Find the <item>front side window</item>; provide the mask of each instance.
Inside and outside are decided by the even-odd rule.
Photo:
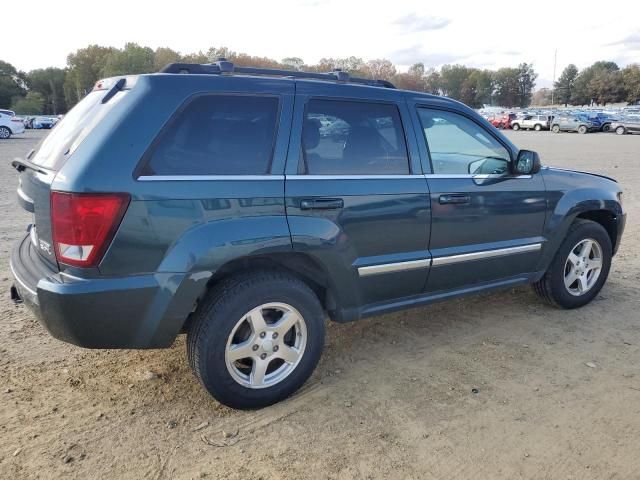
[[[507,172],[510,159],[509,151],[479,125],[462,115],[447,111],[423,108],[418,108],[418,112],[431,160],[433,173],[438,174],[499,174]]]
[[[194,98],[164,127],[159,139],[146,156],[141,172],[141,176],[159,175],[163,176],[180,175],[260,175],[268,173],[272,155],[278,116],[279,100],[275,97],[243,96],[239,95],[202,95]]]
[[[364,175],[409,174],[409,166],[406,143],[397,105],[336,100],[322,100],[316,99],[308,102],[304,118],[302,138],[302,162],[299,173],[334,175]]]

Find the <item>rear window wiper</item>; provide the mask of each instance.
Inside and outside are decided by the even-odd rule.
[[[48,172],[41,168],[37,165],[33,163],[26,160],[16,158],[12,161],[11,165],[19,172],[21,172],[27,169],[30,169],[42,174],[47,174]]]
[[[103,104],[107,103],[116,93],[123,89],[126,83],[126,78],[121,78],[116,82],[102,99],[101,102]]]

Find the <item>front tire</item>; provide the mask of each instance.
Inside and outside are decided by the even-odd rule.
[[[536,124],[534,127],[535,132],[536,131],[540,131],[542,130],[542,126],[540,124]]]
[[[516,123],[512,124],[512,128],[515,132],[516,131],[520,130],[520,125]]]
[[[578,131],[579,134],[586,134],[588,131],[587,127],[583,125],[581,126],[579,126]]]
[[[617,135],[622,135],[626,133],[625,130],[626,129],[622,126],[618,126],[615,131]]]
[[[537,294],[551,304],[566,309],[578,308],[590,302],[600,291],[607,279],[611,264],[612,254],[612,246],[610,238],[607,232],[600,224],[588,220],[578,219],[572,224],[566,237],[557,252],[545,275],[533,285]]]
[[[0,127],[0,139],[9,139],[11,135],[11,130],[8,128],[4,126]]]
[[[560,133],[560,129],[559,125],[553,125],[552,127],[552,131],[555,133]]]
[[[191,367],[202,384],[213,397],[229,407],[240,409],[252,409],[264,407],[285,399],[301,387],[313,372],[320,358],[324,344],[325,329],[323,309],[315,293],[303,282],[294,276],[276,271],[265,271],[233,277],[223,281],[212,290],[196,311],[187,335],[187,352]]]

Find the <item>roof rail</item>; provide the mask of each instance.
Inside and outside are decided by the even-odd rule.
[[[329,81],[336,81],[342,83],[353,83],[371,86],[390,88],[397,88],[390,82],[385,80],[369,79],[357,77],[351,77],[347,72],[337,69],[331,72],[323,73],[251,67],[244,67],[236,66],[231,62],[221,57],[218,62],[210,64],[174,63],[170,63],[160,70],[160,73],[183,74],[232,74],[237,73],[241,74],[254,75],[276,76],[305,79],[313,79]]]

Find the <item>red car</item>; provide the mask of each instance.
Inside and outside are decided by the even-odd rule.
[[[495,116],[487,120],[495,127],[502,129],[507,129],[511,128],[511,122],[516,118],[516,114],[512,113],[508,113],[510,114],[505,114],[501,116]]]

